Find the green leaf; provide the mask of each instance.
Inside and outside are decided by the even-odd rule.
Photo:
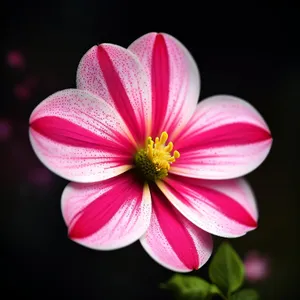
[[[222,299],[226,299],[226,298],[223,294],[221,290],[214,284],[211,284],[210,290],[210,294],[213,295],[217,295],[221,296]]]
[[[210,288],[210,292],[211,294],[215,294],[222,295],[222,293],[218,287],[214,284],[211,284]]]
[[[257,292],[253,289],[243,289],[233,294],[229,299],[230,300],[258,300],[259,298],[259,296]]]
[[[209,268],[209,274],[211,281],[217,285],[223,292],[229,295],[233,292],[237,290],[242,284],[244,279],[244,269],[243,262],[235,251],[230,245],[229,243],[225,242],[220,245],[211,262]]]
[[[188,276],[179,274],[175,274],[170,278],[168,282],[160,285],[160,287],[171,290],[176,295],[176,299],[189,300],[198,300],[205,299],[215,291],[211,291],[211,284],[206,281],[198,277],[192,276]]]

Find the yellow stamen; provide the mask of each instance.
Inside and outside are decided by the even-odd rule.
[[[135,163],[137,167],[146,178],[146,179],[156,181],[154,180],[162,179],[167,176],[172,163],[181,156],[177,150],[176,150],[171,154],[174,146],[172,142],[170,142],[165,146],[167,139],[168,141],[168,136],[167,132],[162,132],[160,138],[156,137],[154,142],[152,138],[148,136],[146,143],[146,147],[138,151],[135,157]]]

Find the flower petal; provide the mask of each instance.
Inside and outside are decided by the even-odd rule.
[[[252,171],[262,163],[270,151],[272,140],[270,132],[265,122],[258,112],[248,103],[238,98],[230,96],[214,96],[200,102],[194,115],[180,135],[177,139],[173,141],[176,149],[180,152],[181,156],[170,170],[173,173],[190,177],[209,179],[228,179],[238,177],[246,174]]]
[[[125,122],[134,138],[140,143],[144,143],[150,128],[151,105],[150,98],[150,87],[143,68],[135,55],[126,49],[116,45],[108,44],[100,44],[102,45],[92,47],[83,57],[80,62],[77,72],[77,88],[87,90],[101,97],[117,110]]]
[[[204,180],[174,175],[170,174],[165,180],[157,183],[160,189],[173,205],[189,220],[204,230],[212,234],[224,237],[236,237],[244,235],[247,232],[256,228],[257,224],[258,214],[255,199],[249,185],[243,179],[223,180],[213,181],[215,180]]]
[[[103,180],[117,175],[124,172],[132,167],[132,153],[134,153],[134,146],[129,141],[126,135],[126,127],[115,110],[102,100],[85,91],[75,90],[70,89],[55,93],[39,104],[33,112],[30,118],[30,138],[32,146],[40,160],[51,170],[61,176],[71,181],[86,182],[91,182]]]
[[[88,184],[70,183],[63,192],[61,205],[64,219],[69,229],[69,237],[76,242],[92,249],[107,250],[115,249],[127,246],[140,238],[145,232],[149,225],[151,217],[151,200],[149,188],[147,184],[144,185],[137,180],[130,171],[102,182]]]
[[[152,87],[152,128],[151,137],[159,136],[163,131],[167,131],[172,139],[189,120],[196,108],[200,91],[200,78],[197,66],[194,60],[186,48],[180,42],[170,35],[159,33],[150,33],[143,36],[131,44],[128,49],[137,55],[139,59],[145,68],[148,79]]]
[[[156,261],[163,266],[174,271],[181,272],[186,272],[197,269],[206,263],[210,256],[212,251],[212,239],[210,234],[200,229],[190,222],[173,207],[173,206],[158,189],[159,188],[150,186],[153,208],[151,222],[149,228],[146,233],[141,239],[141,244],[150,256]]]

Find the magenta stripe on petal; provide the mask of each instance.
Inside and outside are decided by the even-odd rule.
[[[180,152],[181,156],[169,173],[190,177],[208,179],[228,179],[240,177],[252,171],[262,163],[270,151],[272,139],[268,126],[258,112],[250,104],[243,100],[232,96],[222,95],[218,95],[204,100],[199,103],[196,111],[179,136],[172,140],[176,148]]]
[[[208,205],[229,218],[239,223],[253,228],[257,227],[257,222],[246,209],[233,198],[215,189],[212,189],[205,186],[206,181],[190,178],[172,175],[168,179],[166,183],[169,189],[176,198],[184,203],[188,206],[192,204],[186,198],[195,198],[195,191],[198,195],[199,201],[206,205]],[[200,183],[203,182],[203,185]]]
[[[173,250],[188,269],[193,270],[198,269],[200,264],[199,259],[198,253],[194,242],[191,236],[178,216],[178,213],[171,204],[160,191],[154,192],[151,188],[151,194],[153,201],[153,208],[162,231],[169,243]]]
[[[151,218],[151,198],[149,186],[139,181],[130,170],[129,171],[107,180],[93,183],[69,183],[64,190],[61,201],[61,207],[64,220],[69,230],[69,237],[74,241],[89,248],[99,250],[112,250],[124,247],[136,241],[145,233],[149,226]]]
[[[206,131],[199,131],[199,133],[193,133],[192,137],[185,136],[183,141],[182,146],[187,152],[194,147],[198,149],[205,148],[221,147],[241,145],[246,145],[260,142],[265,141],[271,139],[270,132],[261,127],[248,123],[235,123],[223,125]],[[188,140],[188,143],[183,143]],[[177,149],[180,149],[177,144]]]
[[[137,122],[137,119],[134,113],[134,109],[133,108],[119,76],[106,50],[100,45],[97,49],[97,54],[98,62],[103,74],[105,80],[107,85],[108,90],[114,102],[116,108],[122,117],[132,134],[142,134],[136,129],[141,127]],[[139,140],[142,138],[139,136],[134,137]],[[143,128],[145,132],[145,127],[143,127]]]
[[[118,180],[118,184],[111,185],[111,189],[107,192],[98,197],[75,215],[70,223],[69,237],[72,239],[78,239],[87,237],[102,229],[113,217],[125,202],[130,200],[130,194],[133,200],[135,198],[139,199],[138,205],[141,204],[143,193],[143,189],[138,182],[129,176],[121,175]],[[110,185],[110,182],[117,182],[117,177],[104,182],[104,184]]]
[[[76,220],[69,233],[69,237],[73,239],[79,238],[83,238],[91,235],[99,230],[111,220],[111,219],[120,208],[124,202],[121,197],[117,197],[116,199],[112,199],[111,194],[109,193],[96,199],[86,207],[84,209],[80,214],[79,218]],[[119,192],[119,188],[114,186],[114,193]],[[105,208],[103,211],[103,206]]]
[[[155,137],[161,134],[162,131],[167,131],[172,141],[180,133],[195,111],[198,100],[200,89],[200,78],[197,66],[193,58],[186,48],[175,38],[165,33],[156,33],[152,32],[141,37],[132,43],[128,49],[136,55],[144,67],[147,78],[151,84],[152,110],[152,131],[151,135]]]
[[[158,136],[162,130],[160,127],[161,126],[166,114],[169,96],[169,89],[170,73],[168,51],[164,38],[162,34],[157,34],[155,40],[153,48],[152,61],[151,77],[152,89],[152,116],[153,124],[152,133],[154,136]]]
[[[101,229],[105,225],[106,225],[120,208],[122,206],[123,202],[122,198],[112,199],[110,194],[107,195],[103,196],[96,199],[85,208],[79,217],[75,222],[69,233],[69,236],[71,239],[82,238],[89,236]],[[105,210],[101,209],[105,206]]]
[[[108,151],[113,150],[115,154],[118,150],[117,145],[103,138],[84,128],[62,118],[53,116],[46,117],[42,117],[34,120],[29,126],[40,134],[56,142],[70,146],[79,147],[83,147],[91,149],[105,149]],[[123,146],[120,150],[120,154],[124,154],[124,149]],[[118,139],[122,139],[121,135]]]

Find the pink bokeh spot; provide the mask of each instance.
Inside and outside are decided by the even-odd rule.
[[[251,282],[260,281],[264,280],[265,279],[269,276],[270,272],[270,262],[268,257],[258,252],[253,250],[254,251],[249,251],[245,257],[244,262],[246,279]]]
[[[25,67],[25,60],[23,55],[20,51],[16,50],[11,50],[7,55],[6,60],[8,65],[12,68],[16,68],[21,69]]]
[[[16,84],[13,90],[13,92],[16,98],[20,101],[26,101],[30,99],[37,86],[38,82],[38,78],[34,76],[30,75],[29,75],[20,83]]]
[[[21,101],[25,101],[29,99],[31,96],[31,91],[30,87],[23,83],[19,83],[21,84],[16,84],[13,90],[13,92],[16,98]]]
[[[29,170],[27,177],[28,177],[28,181],[32,184],[39,187],[50,187],[53,182],[53,175],[49,170],[44,167],[37,167]]]
[[[12,133],[12,128],[9,121],[4,119],[0,119],[0,142],[2,142],[7,141],[10,137]]]

